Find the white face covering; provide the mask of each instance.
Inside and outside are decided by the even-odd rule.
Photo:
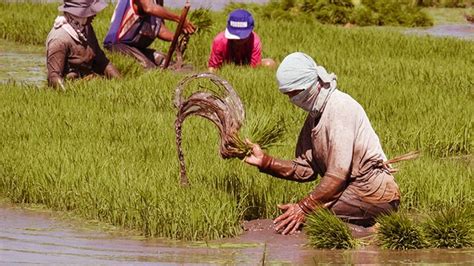
[[[336,88],[337,84],[336,80],[337,78],[334,73],[329,74],[324,67],[318,66],[312,58],[304,53],[297,52],[289,55],[282,61],[277,71],[277,79],[279,84],[279,88],[282,93],[287,93],[298,90],[304,89],[296,95],[290,98],[290,101],[299,107],[309,112],[311,116],[318,117],[323,111],[329,97]]]
[[[315,82],[317,83],[315,84],[309,88],[302,91],[296,95],[290,98],[290,101],[297,106],[308,112],[314,111],[313,110],[313,106],[314,106],[320,90],[320,87],[319,82]]]

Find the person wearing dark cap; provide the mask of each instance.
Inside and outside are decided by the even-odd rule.
[[[104,47],[109,50],[134,57],[144,68],[149,69],[159,67],[164,60],[165,55],[149,47],[156,38],[169,42],[173,40],[174,34],[164,25],[164,20],[169,20],[179,22],[180,16],[167,10],[163,5],[163,0],[118,0],[111,22],[109,30],[104,41]],[[184,32],[190,34],[194,33],[195,27],[192,23],[186,20],[184,27]]]
[[[102,0],[64,0],[64,4],[57,9],[64,14],[55,19],[54,25],[49,34],[46,41],[47,55],[48,85],[54,87],[58,87],[64,90],[64,79],[75,79],[97,74],[112,78],[120,77],[119,72],[106,57],[103,51],[99,46],[96,36],[91,23],[96,14],[105,8],[108,5]]]
[[[233,63],[237,65],[249,65],[253,67],[256,67],[260,65],[274,67],[275,64],[272,59],[261,59],[262,53],[262,45],[259,36],[253,31],[255,23],[251,13],[246,10],[240,9],[236,9],[230,13],[227,22],[227,26],[224,32],[220,32],[214,39],[212,44],[210,56],[208,62],[208,68],[210,72],[214,72],[224,64],[227,63]]]

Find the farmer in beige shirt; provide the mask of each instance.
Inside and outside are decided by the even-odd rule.
[[[58,8],[63,14],[57,17],[46,41],[47,53],[46,57],[48,74],[48,85],[54,87],[59,88],[64,90],[64,80],[82,78],[87,76],[104,75],[109,78],[115,78],[120,76],[118,71],[107,58],[99,45],[91,23],[95,15],[106,7],[107,3],[102,0],[64,0],[64,3]]]
[[[258,145],[254,144],[252,154],[244,159],[247,163],[258,167],[260,171],[283,179],[300,182],[314,181],[320,174],[321,181],[308,196],[294,204],[278,205],[285,212],[275,219],[276,230],[284,234],[293,233],[302,225],[306,216],[318,207],[328,208],[341,218],[349,222],[367,227],[373,225],[375,217],[381,214],[397,210],[400,196],[399,188],[395,182],[383,151],[378,137],[373,129],[363,108],[350,96],[336,89],[336,77],[333,73],[329,74],[324,67],[317,65],[311,57],[302,53],[293,53],[286,57],[277,70],[277,75],[280,91],[290,97],[291,102],[309,112],[308,116],[300,133],[296,149],[296,158],[292,160],[278,159],[264,153]]]

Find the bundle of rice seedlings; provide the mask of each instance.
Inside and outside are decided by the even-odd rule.
[[[326,209],[317,209],[314,213],[307,216],[306,221],[306,226],[305,230],[309,240],[309,245],[316,248],[341,249],[349,249],[357,247],[357,241],[353,237],[350,230],[344,222],[333,214],[332,212]]]
[[[415,225],[411,219],[409,219],[407,215],[402,213],[393,213],[388,215],[384,215],[377,218],[377,221],[380,225],[379,229],[377,233],[377,238],[382,247],[389,249],[405,250],[410,249],[417,249],[426,247],[427,243],[422,232],[421,228]]]
[[[192,11],[189,17],[189,20],[195,25],[197,29],[196,33],[200,34],[198,33],[210,32],[213,22],[212,22],[210,10],[205,8],[199,8],[193,11]]]
[[[176,142],[178,149],[178,158],[180,163],[181,177],[181,185],[188,185],[184,161],[184,157],[181,145],[182,137],[182,124],[187,117],[192,115],[196,116],[200,116],[212,122],[218,129],[220,137],[220,154],[224,159],[233,158],[243,158],[251,152],[252,146],[244,141],[239,135],[239,131],[243,123],[245,116],[244,108],[240,98],[230,84],[225,80],[211,73],[198,73],[185,78],[177,86],[175,96],[175,105],[178,109],[177,118],[175,122]],[[284,133],[283,123],[279,122],[273,123],[268,119],[262,123],[255,124],[252,132],[254,135],[254,140],[264,148],[266,148],[281,138]],[[215,86],[215,88],[194,92],[189,97],[185,97],[184,90],[190,82],[197,79],[209,79]]]
[[[457,248],[470,247],[474,246],[474,227],[472,211],[463,206],[455,206],[453,207],[445,207],[433,213],[424,224],[424,230],[431,247],[438,248]]]

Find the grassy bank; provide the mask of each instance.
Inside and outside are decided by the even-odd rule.
[[[143,72],[130,68],[130,62],[117,56],[114,62],[127,73],[121,81],[96,80],[71,83],[65,93],[17,85],[0,85],[0,191],[15,202],[41,203],[55,209],[71,210],[86,218],[97,219],[128,228],[139,229],[146,235],[188,239],[211,239],[236,235],[240,232],[239,220],[260,217],[272,217],[277,214],[275,204],[296,201],[308,193],[316,184],[298,184],[275,179],[265,175],[237,160],[224,161],[218,157],[218,131],[207,121],[195,117],[186,121],[183,130],[183,145],[192,187],[184,189],[179,186],[179,174],[174,135],[175,110],[172,105],[174,90],[182,75],[162,71]],[[473,84],[474,43],[449,39],[409,36],[383,29],[363,28],[348,29],[309,22],[303,24],[283,21],[276,23],[256,17],[257,31],[263,42],[263,55],[280,61],[291,51],[304,51],[338,75],[340,89],[352,95],[365,108],[389,158],[418,148],[425,155],[419,160],[402,164],[400,173],[396,175],[402,194],[401,208],[408,210],[435,210],[439,204],[473,203]],[[219,74],[234,86],[245,104],[248,123],[268,115],[283,119],[289,127],[281,145],[273,148],[269,152],[277,157],[292,158],[296,138],[306,116],[277,91],[274,70],[229,67],[224,68]],[[42,45],[55,17],[57,5],[9,5],[0,3],[0,37],[20,43]],[[204,70],[212,37],[225,26],[225,14],[213,13],[214,25],[210,33],[192,37],[186,56],[197,69]],[[104,37],[113,8],[109,6],[93,23],[100,41]]]

